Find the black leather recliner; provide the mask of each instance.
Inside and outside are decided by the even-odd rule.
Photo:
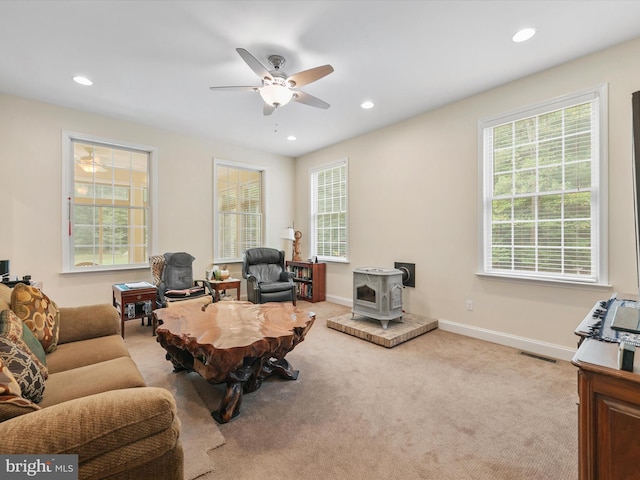
[[[169,302],[185,301],[197,299],[213,301],[215,297],[210,285],[207,280],[194,280],[192,265],[195,257],[186,252],[172,252],[150,257],[153,280],[157,288],[157,308],[165,308]]]
[[[281,302],[292,301],[296,306],[296,287],[293,281],[294,272],[287,272],[285,268],[285,252],[277,249],[261,247],[248,249],[244,252],[242,273],[247,282],[247,296],[249,301],[258,304],[269,302]]]

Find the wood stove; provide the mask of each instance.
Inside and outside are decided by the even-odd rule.
[[[402,321],[402,271],[398,269],[389,269],[374,267],[361,267],[353,270],[353,302],[352,317],[358,314],[381,321],[382,328],[386,330],[390,320]]]

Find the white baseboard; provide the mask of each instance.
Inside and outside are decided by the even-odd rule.
[[[442,330],[475,338],[507,346],[546,357],[568,361],[572,359],[575,354],[576,350],[560,345],[543,342],[524,337],[508,334],[501,332],[482,328],[445,320],[438,319],[438,328]]]
[[[327,301],[341,305],[352,307],[353,305],[353,300],[350,298],[339,297],[334,295],[326,295],[326,301]]]
[[[518,349],[527,352],[542,356],[560,360],[571,361],[577,350],[563,346],[540,341],[496,331],[451,321],[440,319],[438,321],[438,328],[443,330]],[[349,298],[340,297],[332,295],[327,295],[326,300],[330,302],[350,307],[353,307],[353,300]]]

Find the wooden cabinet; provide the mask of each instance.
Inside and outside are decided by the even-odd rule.
[[[579,439],[579,480],[611,480],[639,478],[638,463],[640,456],[640,371],[636,357],[633,372],[620,371],[617,367],[617,344],[585,339],[571,362],[578,367],[579,421],[578,429]]]
[[[314,263],[287,261],[286,263],[288,270],[294,273],[294,281],[296,284],[298,299],[314,302],[326,301],[326,263]]]

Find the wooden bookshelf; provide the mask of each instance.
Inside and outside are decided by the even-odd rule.
[[[296,285],[298,299],[313,302],[325,301],[326,297],[326,263],[315,263],[287,261],[286,264],[289,271],[294,273],[294,281]]]

